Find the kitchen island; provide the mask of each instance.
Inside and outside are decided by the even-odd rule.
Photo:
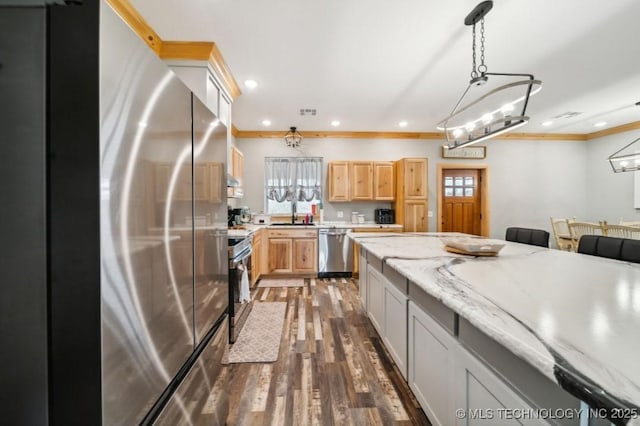
[[[526,424],[578,424],[580,414],[592,424],[606,424],[604,417],[616,424],[638,424],[640,397],[640,365],[635,361],[640,345],[637,337],[640,332],[640,265],[508,242],[496,257],[476,257],[446,252],[440,238],[447,234],[380,234],[352,233],[351,237],[361,246],[361,280],[361,300],[387,348],[432,422],[436,424],[467,424],[472,408],[489,409],[475,414],[494,417],[487,424],[504,419],[499,407],[516,409],[525,414]]]

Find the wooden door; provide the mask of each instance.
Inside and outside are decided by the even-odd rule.
[[[374,162],[374,177],[373,181],[374,197],[375,200],[384,200],[393,201],[395,198],[395,166],[393,162]]]
[[[268,252],[269,260],[269,271],[272,273],[292,273],[292,239],[270,238],[269,241],[269,248]]]
[[[349,201],[349,166],[347,161],[335,161],[329,163],[328,168],[329,201]]]
[[[427,200],[412,200],[404,203],[404,232],[424,232],[428,231],[427,220]]]
[[[442,232],[459,232],[477,235],[481,235],[481,195],[480,190],[481,186],[479,181],[480,175],[478,169],[442,169],[442,204],[443,208],[442,215]]]
[[[317,272],[318,257],[317,254],[317,239],[293,239],[293,272],[304,273],[310,273]]]
[[[423,158],[409,158],[403,160],[404,176],[404,181],[405,199],[425,199],[427,196],[427,159]]]
[[[373,200],[373,162],[359,161],[357,162],[351,162],[350,166],[350,188],[349,186],[350,198],[353,201]]]

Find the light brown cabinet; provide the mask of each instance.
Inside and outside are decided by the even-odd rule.
[[[317,272],[317,264],[318,260],[317,249],[317,238],[298,238],[292,240],[293,248],[293,273],[312,273]]]
[[[395,198],[395,188],[396,184],[395,179],[395,166],[394,162],[377,162],[379,161],[373,163],[373,199],[380,201],[393,201]]]
[[[289,238],[269,238],[269,273],[289,273],[293,272],[292,257],[292,240]]]
[[[328,164],[328,175],[329,201],[335,202],[350,201],[349,186],[349,163],[346,161],[335,161]]]
[[[396,223],[404,225],[404,232],[424,232],[428,231],[428,224],[427,220],[428,214],[427,179],[428,163],[426,158],[407,158],[396,161],[396,199],[394,204]]]
[[[269,229],[268,232],[269,237],[268,242],[268,272],[272,274],[308,274],[317,272],[317,230]]]
[[[426,199],[427,195],[427,158],[407,158],[399,161],[403,165],[401,166],[402,174],[402,184],[404,189],[403,193],[405,199]]]
[[[251,285],[254,285],[257,281],[262,273],[263,255],[263,230],[258,230],[253,236],[252,246],[251,269]]]
[[[233,187],[229,196],[236,198],[242,198],[243,194],[244,176],[244,157],[243,153],[234,146],[231,146],[231,161],[230,174],[239,182],[239,186]]]
[[[405,202],[403,223],[405,232],[423,232],[428,229],[427,222],[427,200],[410,200]]]
[[[328,164],[328,175],[329,201],[333,202],[352,201],[393,201],[395,197],[395,162],[377,161],[333,161]]]
[[[349,187],[350,201],[365,201],[373,199],[373,162],[369,161],[355,161],[349,163],[349,170],[350,178]]]

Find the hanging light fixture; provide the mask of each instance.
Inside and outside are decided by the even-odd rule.
[[[493,8],[493,1],[482,1],[465,18],[465,25],[473,27],[472,62],[471,79],[466,89],[448,117],[438,123],[437,128],[444,131],[448,143],[444,148],[453,149],[466,146],[489,139],[522,126],[528,122],[529,118],[526,113],[529,98],[541,89],[542,82],[530,74],[498,73],[490,73],[485,62],[485,41],[484,16]],[[476,26],[480,23],[480,63],[476,66]],[[482,90],[476,99],[463,105],[464,101],[468,94]]]
[[[295,129],[297,128],[292,126],[288,132],[284,135],[284,139],[288,147],[296,148],[299,147],[303,138],[301,134]]]
[[[635,171],[640,170],[640,147],[630,148],[640,140],[640,138],[637,138],[627,145],[610,156],[608,158],[612,168],[615,173]]]
[[[608,160],[612,168],[615,173],[635,171],[640,171],[640,147],[630,148],[640,140],[640,137],[625,146],[608,157]],[[640,101],[637,101],[634,106],[640,106]]]

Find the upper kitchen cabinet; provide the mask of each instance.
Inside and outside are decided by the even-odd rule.
[[[176,74],[193,92],[218,118],[227,128],[230,128],[231,120],[231,106],[233,97],[227,91],[223,79],[212,69],[212,65],[207,60],[189,60],[171,59],[165,56],[171,55],[171,49],[168,49],[168,53],[163,51],[161,55],[170,67]]]
[[[229,187],[228,196],[234,198],[243,198],[243,187],[244,165],[244,157],[243,153],[234,146],[231,146],[231,153],[229,173],[234,179],[238,181],[237,186]]]
[[[395,198],[395,166],[394,162],[373,162],[373,194],[375,200],[384,201],[393,201]]]
[[[403,187],[403,194],[405,199],[415,199],[419,200],[427,197],[427,158],[406,158],[398,161],[400,165],[398,173],[399,181]]]
[[[427,219],[428,215],[427,178],[428,163],[426,158],[404,158],[396,162],[396,199],[394,204],[396,220],[396,223],[404,225],[404,232],[424,232],[428,231]]]
[[[373,199],[373,162],[369,161],[355,161],[350,163],[350,184],[349,188],[350,198],[353,201],[364,201]]]
[[[329,201],[335,202],[350,201],[349,192],[349,162],[345,161],[333,161],[328,164],[328,173]]]
[[[394,162],[380,161],[333,161],[328,164],[328,175],[329,201],[393,201],[395,197],[395,167]]]

